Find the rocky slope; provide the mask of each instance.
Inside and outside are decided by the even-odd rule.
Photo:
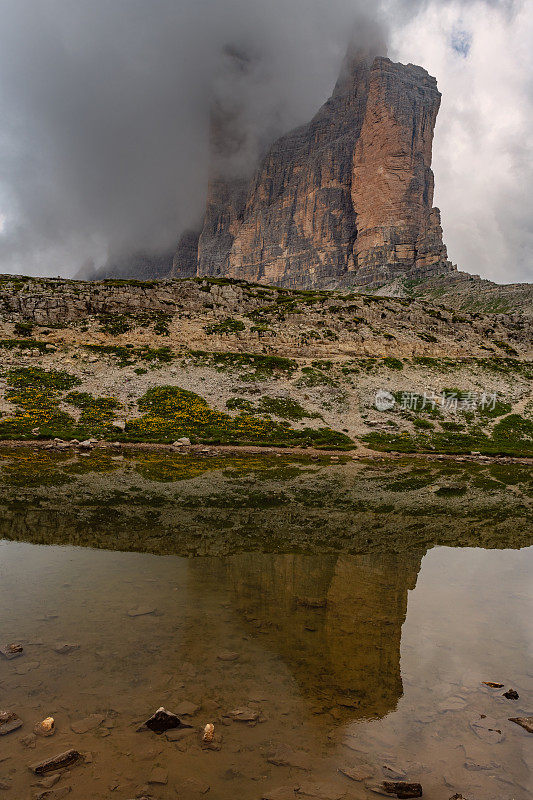
[[[424,281],[402,281],[405,291],[400,294],[413,296],[423,301],[444,303],[447,307],[471,312],[496,313],[510,313],[514,311],[533,317],[533,284],[523,283],[500,285],[475,275],[457,271],[449,274],[434,276]],[[387,294],[387,287],[383,287],[383,293]]]
[[[0,284],[0,438],[99,438],[129,441],[173,442],[183,436],[201,442],[353,448],[358,444],[382,450],[533,455],[533,402],[531,396],[533,322],[527,315],[458,312],[419,300],[326,292],[296,291],[217,279],[142,282],[130,281],[85,282],[4,277]]]

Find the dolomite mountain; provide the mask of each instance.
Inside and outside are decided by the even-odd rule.
[[[421,278],[452,271],[442,239],[439,210],[433,207],[434,180],[431,165],[433,132],[441,98],[435,79],[419,66],[392,63],[388,58],[348,54],[332,95],[310,122],[277,139],[266,153],[251,179],[228,178],[218,166],[229,152],[240,146],[233,118],[228,122],[221,113],[215,114],[212,126],[212,167],[202,231],[184,234],[173,261],[172,277],[220,276],[295,288],[359,286],[371,288],[403,276]]]

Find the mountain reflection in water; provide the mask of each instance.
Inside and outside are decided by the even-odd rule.
[[[270,555],[254,553],[238,554],[225,559],[194,560],[190,563],[191,589],[204,594],[213,586],[226,591],[236,612],[240,614],[247,629],[253,634],[259,632],[289,668],[301,691],[321,711],[337,706],[345,718],[382,716],[395,708],[403,690],[400,669],[401,630],[406,616],[408,590],[414,588],[422,556],[417,552],[404,554],[322,556]]]
[[[216,800],[306,797],[369,800],[373,796],[361,782],[348,781],[339,769],[359,769],[376,784],[395,771],[421,783],[429,800],[448,800],[455,792],[485,800],[527,800],[531,766],[528,735],[508,718],[531,713],[532,570],[531,475],[519,465],[426,464],[416,460],[385,464],[332,464],[244,458],[240,465],[154,456],[144,462],[95,455],[85,458],[25,453],[0,454],[0,625],[4,642],[22,642],[24,655],[11,661],[0,659],[1,704],[17,712],[25,724],[20,731],[1,738],[0,780],[10,779],[13,797],[30,797],[32,777],[26,764],[76,746],[93,758],[61,778],[60,788],[71,786],[73,796],[98,800],[147,796],[193,800],[207,784]],[[184,703],[193,709],[187,720],[196,733],[178,742],[137,733],[138,725],[161,704],[174,711]],[[52,739],[30,740],[34,723],[52,714],[58,730]],[[486,740],[471,724],[483,716],[496,721],[502,740]],[[204,751],[199,732],[207,722],[214,722],[221,749]],[[489,679],[516,689],[520,699],[511,702],[482,684]],[[106,722],[78,735],[70,724],[97,713]],[[154,765],[168,774],[168,784],[146,784]],[[257,721],[232,723],[231,711],[244,707]]]

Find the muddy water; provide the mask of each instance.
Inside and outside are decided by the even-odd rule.
[[[424,532],[406,537],[410,546],[375,547],[375,537],[368,536],[370,552],[308,552],[287,552],[239,552],[190,558],[111,550],[114,529],[123,519],[106,505],[107,550],[70,546],[69,540],[84,544],[79,528],[57,524],[63,546],[32,544],[61,517],[68,522],[71,511],[52,480],[39,495],[17,484],[17,503],[6,487],[4,521],[9,518],[9,534],[26,540],[0,542],[0,641],[23,643],[24,655],[9,661],[0,658],[0,707],[18,712],[24,727],[0,738],[0,785],[10,785],[5,797],[31,798],[46,790],[27,766],[72,747],[83,753],[82,761],[65,772],[46,798],[59,798],[68,787],[72,798],[210,798],[252,800],[314,797],[324,800],[376,797],[369,786],[394,777],[421,782],[427,799],[446,800],[458,792],[473,800],[524,800],[532,795],[532,736],[507,719],[533,712],[533,547],[523,547],[526,529],[516,530],[516,550],[509,531],[505,531],[505,549],[443,546],[424,543]],[[192,729],[176,742],[136,728],[160,706],[179,711]],[[56,734],[51,738],[34,737],[33,724],[51,714],[56,720]],[[391,528],[401,540],[407,507],[389,510]],[[482,683],[497,680],[521,695],[513,702]],[[208,721],[215,724],[215,740],[210,749],[202,745],[200,731]],[[144,535],[154,542],[165,525],[158,511]],[[351,780],[339,770],[355,769],[362,780]],[[294,474],[279,477],[294,492]],[[278,512],[270,509],[271,525],[276,529]],[[238,708],[249,721],[233,719]],[[450,532],[443,528],[441,535],[449,546]],[[317,529],[317,551],[325,549]],[[207,494],[212,498],[214,481],[211,477]],[[86,537],[93,545],[94,529]]]

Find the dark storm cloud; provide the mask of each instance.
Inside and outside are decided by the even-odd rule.
[[[350,38],[382,50],[388,35],[425,18],[431,9],[498,8],[508,20],[516,12],[517,2],[409,0],[267,0],[0,0],[0,271],[74,275],[81,265],[143,250],[160,251],[173,246],[181,230],[195,224],[201,215],[207,178],[209,114],[215,99],[234,111],[248,136],[233,169],[246,170],[265,141],[311,117],[330,92]],[[245,76],[229,68],[222,51],[228,44],[252,61]],[[422,61],[417,39],[409,51],[400,53],[405,60]],[[474,50],[477,32],[457,23],[466,43],[471,36]],[[522,203],[509,196],[507,206],[521,212]],[[448,187],[440,205],[454,202]],[[471,50],[456,58],[469,62]]]
[[[71,274],[88,259],[101,263],[108,256],[141,249],[163,249],[172,245],[181,230],[199,219],[206,184],[208,119],[214,92],[232,94],[245,104],[244,122],[275,134],[307,118],[330,90],[352,27],[363,21],[365,15],[349,0],[332,0],[326,8],[321,0],[269,0],[269,4],[241,0],[79,0],[0,0],[0,214],[4,215],[4,235],[0,239],[0,269]],[[252,53],[256,63],[250,79],[224,87],[223,47],[229,43]]]

